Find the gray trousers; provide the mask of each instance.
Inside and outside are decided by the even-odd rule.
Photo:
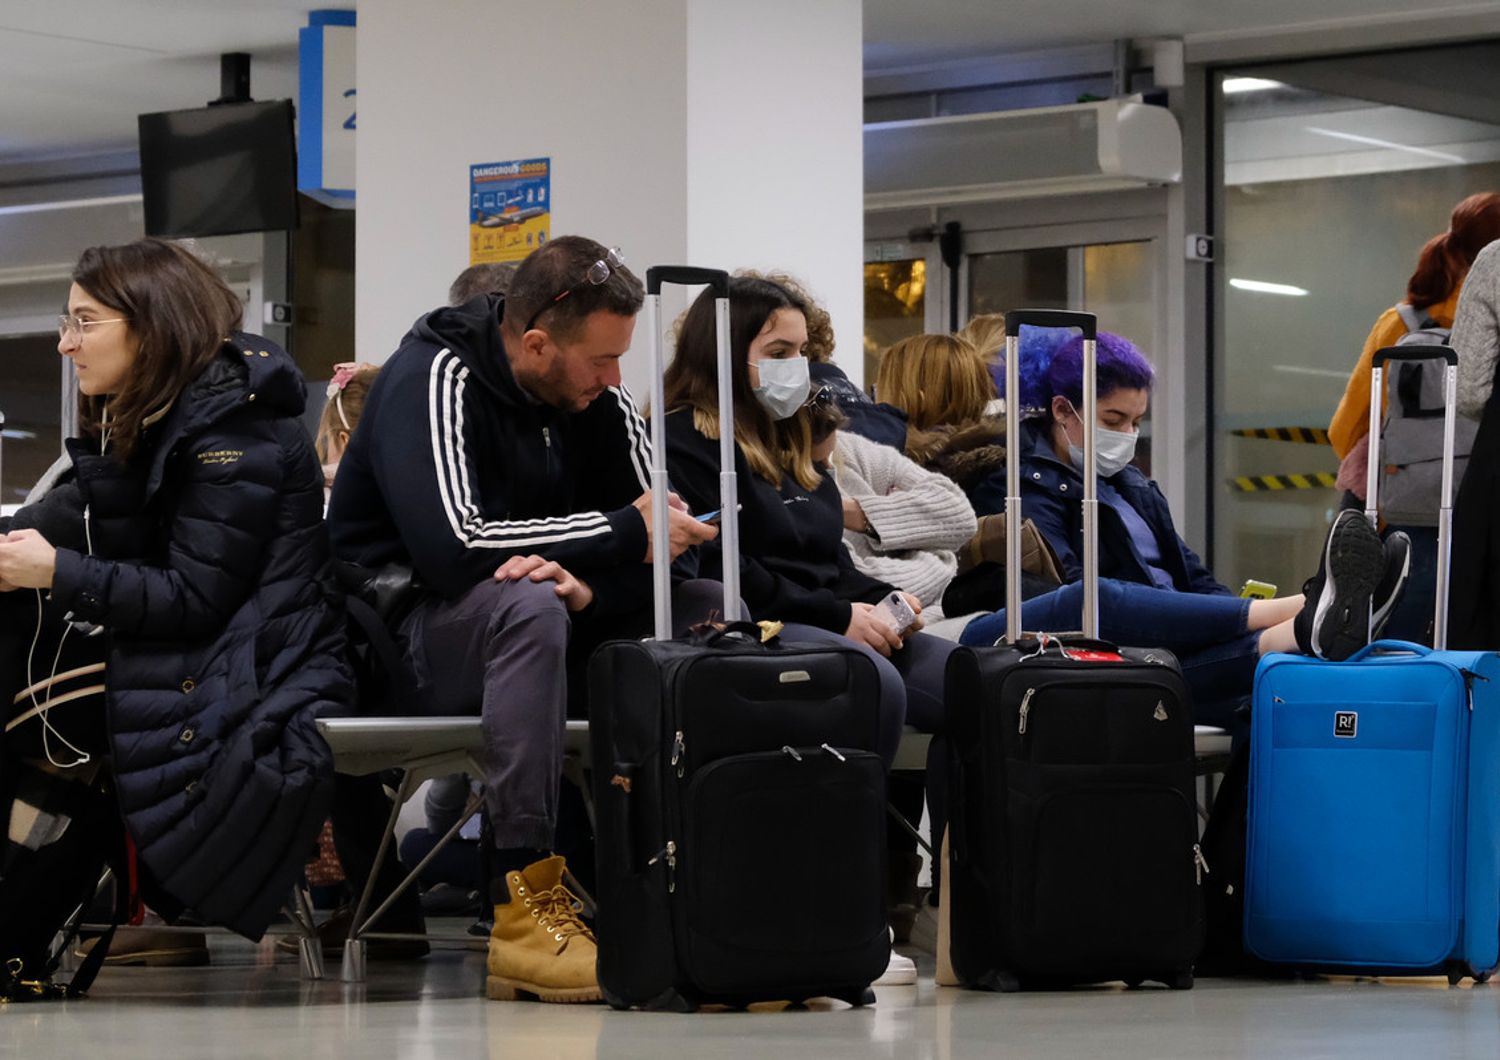
[[[398,634],[419,685],[419,709],[430,716],[479,714],[484,734],[485,808],[497,848],[551,849],[556,825],[568,699],[570,617],[551,582],[486,580],[454,600],[433,599],[419,606],[402,624]],[[679,633],[723,606],[720,583],[699,580],[680,583],[674,589],[674,623]],[[589,639],[598,642],[609,636],[637,636],[649,633],[652,620],[649,605],[640,614],[623,618],[606,631],[592,626]],[[574,645],[576,657],[590,645]]]

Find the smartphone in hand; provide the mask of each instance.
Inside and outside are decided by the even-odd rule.
[[[722,520],[722,509],[717,509],[694,517],[700,522],[709,525],[718,525]],[[742,510],[742,505],[736,505],[736,511]]]
[[[917,622],[917,616],[901,592],[893,591],[877,603],[874,608],[874,613],[899,634],[904,635]]]

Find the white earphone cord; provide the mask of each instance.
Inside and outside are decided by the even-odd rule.
[[[41,589],[36,589],[37,619],[35,631],[27,659],[26,677],[33,708],[43,727],[42,742],[44,753],[49,763],[59,769],[68,769],[82,766],[91,762],[91,755],[72,744],[50,722],[48,715],[51,708],[38,701],[33,673],[34,655],[39,642],[44,618],[43,598]],[[51,686],[59,670],[62,651],[72,627],[66,624],[58,645],[47,686],[47,695],[50,700],[52,690]],[[71,763],[60,762],[54,757],[48,736],[54,737],[78,757]],[[87,532],[87,515],[85,523]]]
[[[33,709],[43,728],[42,739],[43,749],[49,763],[59,769],[70,769],[88,764],[92,759],[91,755],[72,744],[50,722],[48,717],[51,707],[38,700],[33,670],[35,652],[39,643],[44,619],[43,591],[36,589],[37,617],[35,630],[27,658],[26,677]],[[69,623],[64,625],[46,686],[49,703],[60,666],[61,657],[67,638],[73,627]],[[71,763],[61,763],[53,756],[49,737],[54,737],[78,757]],[[90,506],[86,503],[83,514],[86,545],[88,555],[93,556]],[[109,435],[107,408],[102,415],[100,449],[101,456],[106,451]]]

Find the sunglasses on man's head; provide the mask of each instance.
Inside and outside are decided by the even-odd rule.
[[[561,291],[547,301],[533,313],[522,330],[523,334],[533,328],[541,315],[545,313],[570,296],[588,286],[598,286],[604,284],[615,271],[625,266],[625,262],[619,247],[609,249],[604,257],[590,265],[583,280]]]

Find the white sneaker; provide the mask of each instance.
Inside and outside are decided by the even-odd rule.
[[[915,962],[892,949],[886,971],[871,985],[878,986],[913,985],[917,982],[917,972]]]

